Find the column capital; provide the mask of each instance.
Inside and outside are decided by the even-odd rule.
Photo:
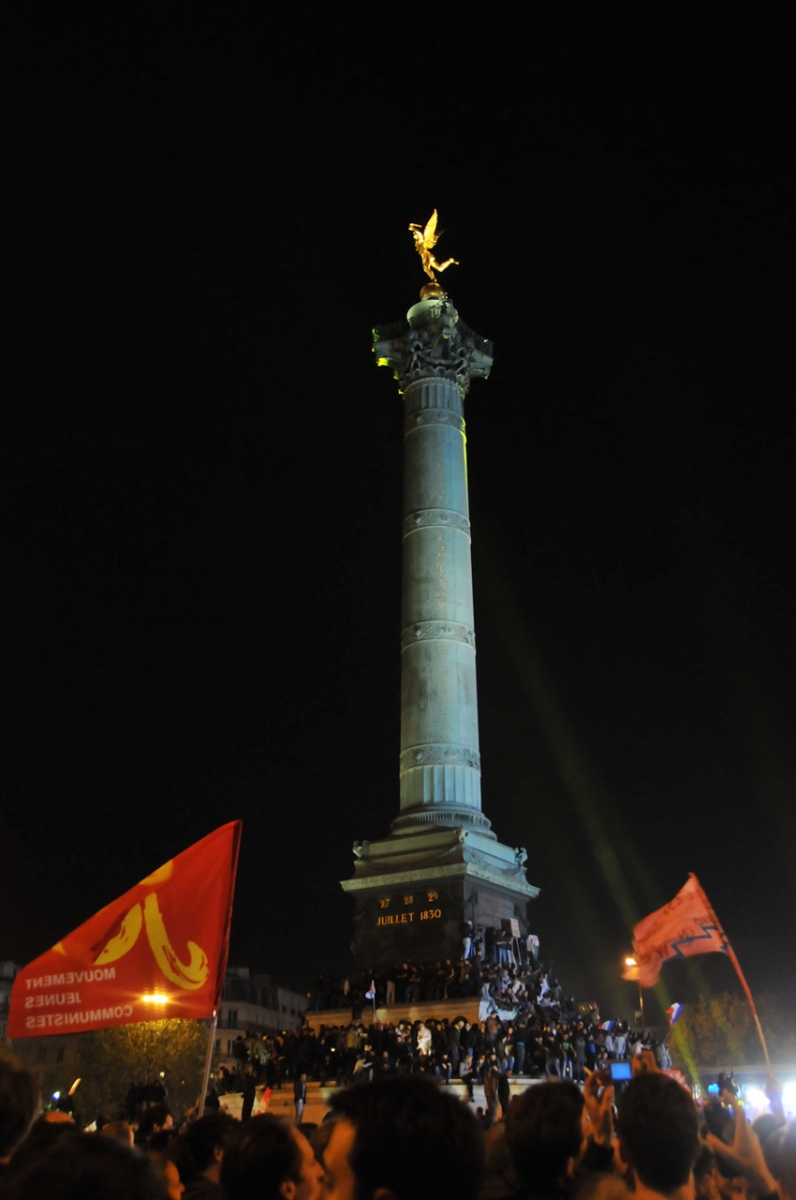
[[[460,318],[452,302],[445,296],[434,296],[422,300],[409,309],[406,321],[376,328],[373,332],[377,365],[390,367],[402,393],[412,384],[424,379],[446,379],[456,384],[462,399],[467,393],[471,379],[488,377],[493,361],[493,344],[471,331]]]

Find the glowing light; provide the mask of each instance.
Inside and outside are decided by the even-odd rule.
[[[625,965],[629,967],[633,967],[637,965],[635,958],[631,957],[625,957]]]
[[[60,1098],[60,1091],[55,1091],[52,1095],[53,1100],[57,1102]]]
[[[761,1112],[767,1112],[769,1108],[769,1102],[763,1090],[759,1086],[751,1085],[744,1090],[743,1099],[745,1105],[753,1110],[756,1115]]]
[[[169,1001],[169,995],[162,993],[157,992],[149,994],[144,994],[141,998],[144,1003],[148,1003],[156,1005],[166,1005]]]
[[[796,1115],[796,1081],[791,1081],[784,1084],[782,1096],[784,1108],[787,1116]]]

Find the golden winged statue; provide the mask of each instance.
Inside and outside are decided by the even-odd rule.
[[[432,252],[441,234],[436,233],[438,216],[436,208],[423,230],[419,224],[411,223],[408,228],[412,232],[415,243],[415,247],[422,260],[423,269],[433,283],[437,283],[435,271],[441,272],[451,265],[458,265],[458,261],[451,257],[443,263],[438,262]]]

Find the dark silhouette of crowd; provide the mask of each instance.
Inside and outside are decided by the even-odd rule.
[[[502,1118],[488,1126],[450,1089],[419,1073],[383,1077],[334,1091],[322,1125],[294,1125],[267,1113],[238,1122],[224,1113],[194,1114],[173,1126],[158,1107],[158,1120],[142,1121],[136,1133],[126,1120],[111,1122],[97,1132],[80,1132],[64,1111],[40,1115],[40,1095],[33,1075],[12,1061],[0,1061],[0,1196],[7,1200],[275,1200],[525,1200],[721,1200],[796,1200],[796,1122],[786,1122],[777,1083],[769,1079],[770,1112],[750,1126],[728,1080],[719,1098],[698,1106],[686,1087],[658,1069],[647,1054],[633,1055],[633,1075],[617,1097],[608,1074],[595,1069],[582,1087],[567,1079],[545,1079],[501,1100]]]

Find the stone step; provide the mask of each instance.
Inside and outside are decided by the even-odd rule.
[[[338,1088],[312,1082],[307,1084],[307,1098],[302,1121],[319,1124],[331,1107],[331,1099]],[[285,1083],[281,1089],[274,1088],[266,1110],[261,1107],[263,1087],[257,1087],[253,1114],[265,1111],[293,1122],[295,1117],[292,1083]],[[221,1109],[240,1120],[242,1105],[242,1093],[229,1093],[220,1097]],[[512,1096],[518,1095],[541,1080],[523,1078],[510,1080],[510,1092]],[[445,1089],[466,1102],[468,1094],[466,1084],[454,1079],[450,1085],[441,1084]],[[474,1084],[474,1098],[470,1106],[474,1112],[477,1107],[486,1108],[483,1085]]]
[[[468,997],[445,1000],[421,1001],[409,1004],[381,1005],[374,1010],[372,1006],[364,1006],[361,1015],[356,1021],[366,1027],[377,1021],[383,1024],[397,1024],[401,1021],[413,1022],[432,1018],[438,1020],[445,1018],[450,1022],[461,1016],[471,1023],[479,1021],[479,997]],[[305,1020],[316,1034],[321,1026],[347,1026],[353,1022],[351,1006],[345,1008],[329,1009],[317,1011],[309,1009],[305,1014]]]

